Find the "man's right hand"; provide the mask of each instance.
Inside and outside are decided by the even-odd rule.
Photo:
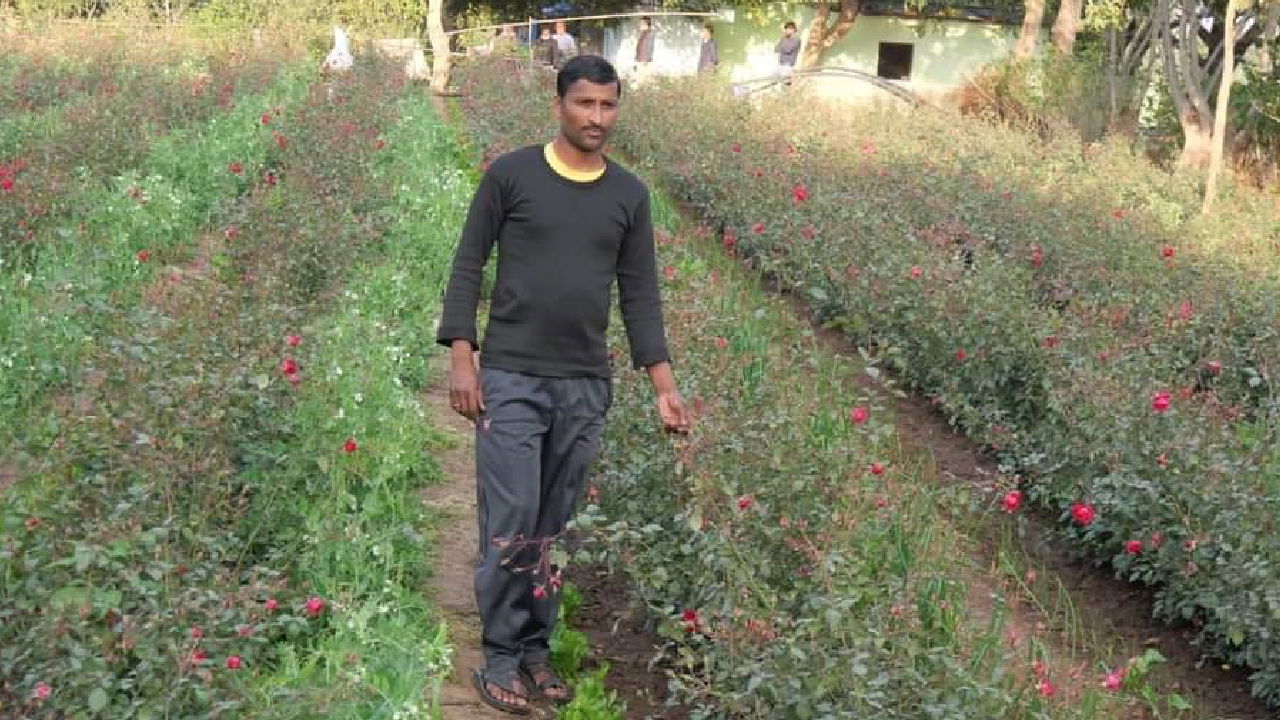
[[[485,409],[477,364],[470,343],[465,340],[454,341],[451,349],[450,390],[450,403],[455,411],[474,422]]]

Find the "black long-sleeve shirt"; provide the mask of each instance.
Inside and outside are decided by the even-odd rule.
[[[504,155],[492,163],[479,184],[468,212],[446,292],[436,341],[445,346],[460,338],[481,349],[481,366],[548,377],[610,377],[605,334],[608,326],[612,284],[617,279],[620,305],[634,365],[639,369],[669,359],[656,274],[654,244],[648,189],[636,176],[608,159],[603,174],[589,183],[568,179],[551,168],[541,146],[530,146]],[[483,268],[496,242],[498,249],[496,278],[483,347],[477,342],[476,317]]]

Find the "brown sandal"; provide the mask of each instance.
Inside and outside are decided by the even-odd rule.
[[[488,705],[500,711],[516,715],[527,715],[531,713],[528,695],[517,691],[513,688],[488,679],[483,669],[477,668],[473,670],[473,684],[478,693],[481,700]],[[489,689],[490,684],[505,692],[523,699],[525,704],[521,705],[504,701],[493,694]]]
[[[567,704],[573,700],[574,693],[565,681],[559,677],[550,664],[542,664],[528,665],[522,663],[520,667],[521,676],[529,685],[537,690],[541,696],[560,704]],[[566,694],[562,697],[553,697],[547,694],[547,690],[556,690],[561,688]],[[536,677],[539,673],[546,673],[548,677],[541,683],[537,682]]]

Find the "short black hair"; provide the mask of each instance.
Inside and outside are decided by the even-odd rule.
[[[644,16],[641,18],[641,22],[647,25],[652,25],[652,21],[650,17],[648,16]]]
[[[564,64],[557,74],[557,95],[561,98],[565,97],[569,87],[579,80],[585,80],[597,84],[606,84],[615,83],[618,88],[618,95],[622,95],[622,86],[618,75],[613,65],[605,59],[597,55],[588,54],[575,56]]]
[[[708,33],[713,35],[714,33],[714,29],[712,25],[708,23],[703,25],[703,29],[707,31]]]
[[[789,21],[784,24],[784,29],[791,29],[793,30],[797,29],[796,23],[792,21]]]

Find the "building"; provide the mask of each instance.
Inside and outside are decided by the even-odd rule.
[[[823,65],[850,68],[903,84],[922,96],[940,96],[964,84],[966,79],[986,65],[1003,60],[1011,54],[1020,31],[1021,17],[982,6],[908,9],[904,4],[864,0],[862,10],[848,35],[824,55]],[[732,18],[710,19],[718,45],[722,76],[728,82],[743,82],[773,75],[777,64],[774,49],[785,21],[796,22],[802,41],[813,13],[811,4],[772,3],[758,9],[729,11]],[[654,15],[652,20],[657,31],[653,72],[668,75],[687,75],[696,72],[701,28],[708,18]],[[603,40],[604,55],[624,73],[632,69],[639,26],[637,17],[606,23]],[[846,97],[875,96],[883,92],[857,79],[831,77],[809,80],[814,89],[824,94]]]

